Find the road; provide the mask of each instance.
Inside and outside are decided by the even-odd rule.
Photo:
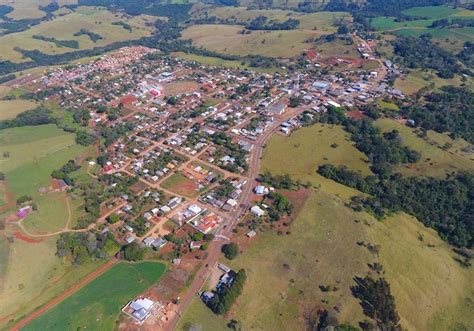
[[[259,138],[256,142],[249,164],[249,172],[248,176],[250,180],[247,184],[242,194],[241,202],[230,222],[225,229],[221,228],[217,235],[226,237],[230,237],[233,230],[241,218],[247,210],[247,205],[251,204],[253,184],[259,173],[260,161],[263,153],[264,147],[271,135],[279,130],[280,124],[302,112],[304,109],[298,108],[288,112],[281,118],[276,120]],[[194,296],[198,294],[210,273],[210,268],[216,264],[220,256],[221,248],[225,241],[213,241],[208,250],[208,257],[204,260],[203,265],[197,273],[193,281],[180,301],[179,305],[176,310],[176,314],[169,320],[165,327],[165,330],[174,330],[179,320],[188,307]]]

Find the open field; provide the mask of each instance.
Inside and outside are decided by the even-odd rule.
[[[119,263],[54,308],[37,318],[22,330],[74,330],[79,329],[104,330],[112,330],[122,307],[158,280],[164,273],[166,268],[164,264],[153,262],[130,263]]]
[[[184,331],[189,331],[193,326],[197,326],[204,331],[228,331],[227,322],[222,318],[217,317],[210,309],[206,307],[204,303],[197,297],[193,298],[186,312],[180,320],[175,330]]]
[[[14,8],[12,12],[7,15],[10,18],[17,20],[21,19],[34,18],[40,18],[46,15],[46,13],[38,8],[41,6],[45,6],[52,2],[49,0],[0,0],[0,5],[8,5]],[[68,4],[77,4],[77,0],[58,0],[57,3],[61,6]]]
[[[253,31],[249,34],[239,34],[245,27],[238,25],[211,24],[195,25],[183,31],[183,39],[192,39],[194,44],[218,52],[235,55],[245,55],[254,54],[272,57],[292,57],[301,54],[304,50],[313,47],[311,40],[325,34],[329,34],[336,31],[336,27],[332,25],[338,17],[348,17],[346,13],[316,13],[307,15],[295,14],[291,16],[299,19],[301,23],[297,29],[284,31]],[[278,11],[278,16],[281,16],[282,11]],[[232,11],[234,9],[224,9]]]
[[[37,49],[46,54],[58,54],[73,51],[74,49],[66,47],[58,47],[53,43],[32,38],[33,35],[39,35],[49,37],[53,37],[59,40],[77,40],[79,43],[79,49],[85,49],[92,48],[96,46],[103,46],[117,41],[133,39],[137,39],[151,34],[151,28],[144,25],[148,22],[152,22],[155,20],[147,16],[140,16],[128,18],[120,14],[114,14],[104,9],[103,10],[90,8],[85,9],[81,7],[74,12],[63,16],[57,17],[50,21],[43,22],[25,31],[10,34],[0,37],[0,60],[10,60],[14,62],[21,62],[27,60],[22,57],[21,53],[14,50],[15,47],[31,50]],[[91,41],[89,37],[85,35],[79,36],[72,36],[81,29],[85,29],[101,35],[103,39],[99,40],[95,43]],[[125,30],[121,27],[111,23],[122,21],[132,26],[132,33]]]
[[[197,189],[197,183],[190,179],[179,173],[175,173],[168,178],[160,184],[160,186],[177,194],[186,196],[187,197],[194,198],[198,196],[199,192]]]
[[[440,239],[434,230],[425,227],[415,219],[405,214],[398,214],[387,218],[380,222],[375,222],[368,230],[371,241],[376,244],[381,244],[379,257],[385,271],[384,275],[390,284],[392,292],[395,298],[402,325],[409,330],[470,330],[474,325],[474,318],[472,314],[474,295],[474,272],[472,268],[464,270],[453,258],[454,254],[446,243]]]
[[[28,100],[0,100],[0,120],[5,120],[15,118],[18,114],[27,110],[35,108],[36,103]]]
[[[56,236],[30,243],[17,238],[12,244],[5,241],[1,245],[7,245],[8,259],[0,261],[6,268],[3,289],[0,293],[0,327],[3,328],[42,305],[71,286],[84,276],[97,268],[103,261],[88,264],[77,267],[72,266],[69,262],[56,256]]]
[[[432,71],[411,70],[407,76],[403,78],[397,78],[395,82],[394,87],[401,90],[404,94],[409,95],[415,94],[417,92],[422,88],[426,87],[433,83],[435,85],[434,89],[438,89],[443,86],[451,85],[455,86],[459,86],[463,83],[459,77],[455,77],[451,79],[444,79],[440,78]],[[474,88],[474,80],[470,77],[467,82],[464,82],[465,85],[470,88]]]
[[[355,194],[354,190],[324,178],[316,173],[317,166],[328,163],[338,165],[345,165],[350,169],[357,171],[364,175],[371,174],[365,155],[358,151],[349,140],[345,131],[339,126],[325,125],[317,124],[310,127],[298,130],[289,137],[278,135],[273,136],[267,144],[264,153],[264,157],[262,161],[261,170],[267,170],[275,174],[289,174],[295,179],[299,179],[304,182],[309,181],[316,186],[320,185],[325,189],[334,194],[338,194],[345,198]],[[337,143],[337,147],[333,147],[330,146]]]
[[[456,8],[444,6],[433,6],[431,7],[417,7],[406,10],[403,13],[410,16],[419,17],[423,17],[424,19],[400,22],[396,22],[394,17],[376,17],[370,20],[372,25],[376,30],[383,32],[392,32],[398,35],[417,37],[423,34],[429,33],[433,36],[433,40],[438,43],[442,47],[448,50],[455,51],[461,51],[465,41],[474,41],[474,28],[470,27],[458,28],[429,28],[434,20],[443,19],[474,19],[474,11],[461,8]]]
[[[465,152],[463,149],[469,146],[469,143],[461,139],[453,140],[446,134],[440,134],[429,130],[426,139],[419,137],[416,132],[417,130],[406,126],[392,119],[379,119],[374,124],[384,132],[394,130],[398,130],[403,139],[403,144],[421,153],[421,160],[410,168],[401,166],[397,170],[403,174],[411,176],[417,175],[428,176],[443,178],[449,173],[474,169],[474,153]]]

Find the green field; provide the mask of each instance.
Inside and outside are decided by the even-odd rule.
[[[31,50],[36,49],[47,54],[59,54],[67,52],[74,51],[74,49],[66,47],[58,47],[53,43],[32,38],[33,35],[40,35],[48,37],[53,37],[59,40],[78,40],[80,49],[86,49],[98,46],[103,46],[117,41],[135,39],[150,35],[152,29],[146,26],[147,23],[152,22],[156,19],[148,16],[125,17],[121,14],[114,14],[106,10],[102,10],[90,8],[85,9],[81,7],[74,12],[63,16],[59,16],[49,21],[45,21],[24,31],[10,34],[0,37],[0,60],[9,60],[15,62],[21,62],[26,61],[19,52],[15,51],[15,47]],[[85,35],[79,36],[72,36],[81,29],[86,29],[102,36],[103,38],[95,43],[91,41],[89,37]],[[120,26],[114,25],[111,23],[122,21],[132,26],[132,32],[129,33]]]
[[[115,266],[49,311],[42,315],[22,330],[76,330],[80,329],[99,330],[113,330],[121,309],[127,302],[133,299],[157,281],[164,273],[166,269],[164,264],[153,262],[143,262],[134,264],[122,263]]]
[[[348,17],[347,13],[323,13],[305,14],[307,15],[296,14],[290,15],[300,20],[300,25],[297,29],[284,31],[253,31],[249,34],[239,34],[244,27],[239,25],[211,24],[195,25],[190,27],[183,31],[183,39],[192,39],[194,44],[206,48],[210,50],[227,54],[238,55],[242,56],[252,54],[262,55],[272,57],[292,57],[301,54],[303,50],[311,48],[313,45],[311,39],[317,38],[323,35],[335,32],[337,28],[333,25],[336,18]],[[250,13],[248,18],[258,15],[261,11],[255,11],[258,13]],[[267,16],[272,17],[272,11],[265,11]],[[281,17],[283,11],[277,11],[276,16]],[[234,9],[222,9],[225,10],[234,11]],[[237,12],[242,9],[235,8]]]
[[[27,110],[35,108],[36,103],[28,100],[0,100],[0,121],[15,118],[18,114]]]
[[[177,194],[185,196],[190,198],[194,198],[198,196],[200,192],[196,188],[196,182],[186,177],[180,173],[175,173],[163,181],[160,185],[163,188],[171,191]]]
[[[431,7],[417,7],[406,10],[402,13],[406,15],[416,17],[423,17],[423,19],[414,20],[410,21],[396,22],[394,17],[376,17],[371,20],[371,25],[377,30],[381,32],[392,32],[398,35],[416,37],[428,33],[432,35],[434,41],[447,50],[458,51],[462,50],[463,44],[467,41],[474,41],[474,28],[470,27],[458,28],[429,28],[434,20],[459,18],[464,19],[474,19],[474,11],[461,8],[456,8],[444,6],[433,6]]]
[[[406,175],[413,176],[418,175],[445,178],[447,174],[454,172],[469,170],[474,170],[474,153],[462,151],[463,149],[469,147],[469,143],[461,139],[453,140],[446,134],[440,134],[429,130],[426,138],[422,138],[417,135],[416,130],[391,119],[379,119],[374,124],[384,132],[394,130],[398,130],[402,138],[402,143],[411,148],[417,151],[421,154],[421,158],[419,162],[409,167],[399,166],[398,171]]]
[[[352,170],[357,171],[364,175],[369,175],[371,172],[368,165],[366,156],[357,150],[352,144],[347,137],[347,133],[339,126],[317,124],[310,127],[300,129],[294,133],[289,137],[278,135],[273,136],[267,144],[265,149],[261,167],[262,171],[267,170],[273,173],[288,173],[295,179],[299,179],[304,182],[308,181],[317,186],[321,185],[325,189],[334,194],[338,194],[344,197],[348,197],[354,194],[354,190],[324,178],[316,173],[317,167],[323,164],[329,163],[337,165],[345,165]],[[335,143],[337,147],[330,147]]]
[[[401,90],[404,94],[408,95],[412,95],[419,91],[422,88],[427,87],[433,84],[435,90],[447,85],[460,86],[463,84],[469,88],[474,88],[474,78],[468,78],[467,82],[463,82],[460,77],[455,77],[451,79],[443,79],[438,77],[434,71],[430,70],[425,71],[417,70],[411,70],[405,77],[401,78],[397,78],[395,82],[394,87]]]

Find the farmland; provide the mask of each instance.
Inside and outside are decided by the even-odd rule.
[[[474,31],[472,27],[456,28],[449,29],[443,28],[431,28],[430,26],[434,20],[443,19],[472,19],[474,16],[474,11],[460,8],[455,8],[443,6],[437,6],[435,7],[416,7],[402,12],[406,15],[416,17],[421,17],[424,19],[417,19],[410,21],[396,22],[395,18],[387,17],[376,17],[371,20],[372,26],[377,30],[383,32],[391,32],[400,35],[416,37],[428,33],[432,35],[434,40],[442,47],[448,50],[460,51],[465,41],[474,41]]]
[[[402,142],[407,146],[421,153],[421,158],[419,162],[409,167],[400,166],[397,170],[403,174],[412,176],[417,175],[431,176],[441,178],[445,178],[446,175],[455,171],[462,171],[474,169],[474,153],[465,151],[469,144],[465,141],[461,139],[453,140],[446,134],[440,134],[429,130],[426,138],[422,138],[417,135],[416,129],[410,128],[402,124],[390,119],[380,119],[374,123],[378,127],[384,132],[394,130],[398,130],[403,139]]]
[[[37,35],[55,38],[59,40],[77,40],[79,43],[79,49],[85,49],[92,48],[96,46],[103,46],[117,41],[135,39],[150,35],[152,29],[144,25],[148,22],[153,22],[155,19],[147,16],[139,16],[131,18],[124,17],[119,14],[113,14],[109,11],[96,9],[85,9],[80,7],[74,12],[61,16],[56,17],[50,21],[43,22],[25,31],[13,33],[0,37],[0,60],[9,60],[15,62],[22,62],[28,59],[22,58],[22,54],[13,49],[17,47],[28,50],[32,50],[36,49],[47,54],[59,54],[74,50],[67,47],[59,47],[53,43],[32,38],[33,35]],[[103,39],[97,40],[94,44],[87,35],[73,36],[81,29],[85,29],[91,31],[100,35]],[[125,30],[121,26],[111,24],[118,21],[122,21],[133,27],[131,32]]]
[[[154,283],[162,276],[165,271],[165,265],[154,262],[143,262],[134,264],[120,263],[116,265],[99,277],[49,311],[39,317],[22,330],[37,330],[41,329],[56,330],[74,329],[82,328],[102,330],[112,330],[122,307],[129,301],[138,295]]]
[[[304,49],[308,49],[312,47],[311,39],[317,38],[322,35],[329,34],[336,31],[336,27],[333,25],[336,19],[342,17],[349,17],[345,13],[317,13],[299,16],[290,16],[300,20],[300,25],[296,30],[276,31],[253,31],[249,34],[239,34],[244,27],[240,25],[211,24],[195,25],[183,31],[183,39],[192,39],[194,44],[218,52],[235,55],[246,55],[253,54],[274,57],[292,57],[301,54]],[[248,18],[259,15],[261,11],[254,13],[251,10]],[[274,11],[264,11],[267,16],[272,17]],[[277,11],[277,16],[281,16],[281,11]]]
[[[12,119],[13,118],[20,113],[30,109],[34,108],[36,104],[34,102],[27,100],[0,100],[0,120]]]

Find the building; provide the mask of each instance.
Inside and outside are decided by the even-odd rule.
[[[139,298],[129,302],[121,311],[136,321],[140,325],[151,315],[151,311],[155,303],[155,302],[147,298]]]
[[[265,211],[260,208],[260,207],[256,205],[254,206],[250,209],[251,213],[257,216],[258,217],[264,216],[265,215]]]
[[[273,104],[267,108],[267,112],[271,115],[281,115],[285,112],[286,108],[286,106],[285,104],[281,102],[276,102],[278,103]]]

